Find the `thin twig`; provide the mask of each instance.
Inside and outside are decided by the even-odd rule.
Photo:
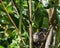
[[[15,1],[16,0],[12,0],[12,2],[16,9],[19,15],[20,12],[18,7]]]
[[[32,48],[32,0],[29,0],[29,14],[30,12],[29,16],[30,20],[29,28],[30,40],[30,48]]]
[[[13,5],[14,5],[18,13],[18,16],[20,12],[18,7],[15,1],[16,0],[11,0],[13,1]],[[27,45],[25,43],[21,36],[21,33],[19,31],[19,36],[20,36],[22,41],[25,46]],[[25,22],[24,21],[24,23],[25,23]]]
[[[18,29],[13,20],[9,14],[9,13],[6,8],[2,0],[0,0],[3,7],[6,13],[9,18],[16,29],[17,33],[18,31]]]

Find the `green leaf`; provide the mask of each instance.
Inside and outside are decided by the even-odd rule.
[[[4,48],[4,47],[0,45],[0,48]]]

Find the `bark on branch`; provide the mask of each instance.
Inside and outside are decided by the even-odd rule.
[[[53,29],[54,29],[56,25],[56,21],[54,20],[57,20],[53,17],[56,17],[56,7],[55,7],[48,9],[49,21],[50,25],[52,26],[50,30],[49,34],[46,41],[45,48],[51,48],[49,47],[50,45],[52,36],[54,35],[52,35]],[[55,0],[55,5],[57,6],[59,1],[60,0]]]
[[[30,48],[32,48],[32,0],[29,0],[29,22],[30,20],[29,28],[30,40],[29,38],[30,42]]]
[[[53,29],[53,28],[52,26],[48,36],[46,41],[45,48],[49,48],[51,41]]]

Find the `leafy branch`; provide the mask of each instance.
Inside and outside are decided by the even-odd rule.
[[[9,18],[16,29],[17,33],[18,31],[18,29],[16,25],[13,20],[9,14],[9,13],[6,8],[2,0],[0,0],[1,3],[6,13]]]

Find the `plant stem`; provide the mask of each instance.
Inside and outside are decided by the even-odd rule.
[[[32,0],[29,0],[29,22],[30,20],[29,28],[30,40],[30,48],[32,48]]]
[[[19,31],[21,36],[21,32],[23,31],[21,31],[22,19],[22,10],[23,4],[23,0],[20,0],[20,11],[19,22]]]
[[[2,0],[0,0],[3,7],[6,13],[9,18],[16,29],[17,33],[18,31],[18,29],[16,25],[13,20],[9,14],[9,13],[6,8]]]

